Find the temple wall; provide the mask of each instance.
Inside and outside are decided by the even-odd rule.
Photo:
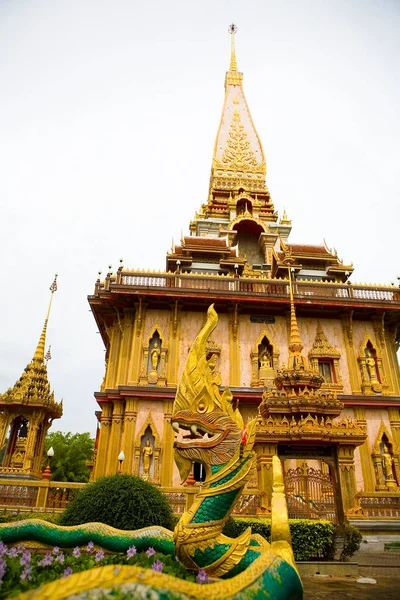
[[[164,411],[162,402],[155,400],[149,400],[140,400],[138,403],[138,407],[136,424],[135,431],[135,438],[136,438],[150,413],[158,434],[161,444],[163,440],[164,420]]]
[[[147,345],[154,332],[154,328],[156,327],[160,336],[163,347],[168,347],[170,323],[171,318],[170,311],[164,310],[152,310],[146,312],[145,322],[143,332],[143,344]]]
[[[391,429],[389,418],[387,410],[383,409],[367,409],[365,410],[367,425],[368,435],[369,449],[370,453],[371,453],[377,437],[380,427],[381,421],[383,421],[388,431],[392,434]]]

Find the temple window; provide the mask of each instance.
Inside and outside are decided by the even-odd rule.
[[[321,387],[324,388],[333,388],[338,391],[342,391],[343,389],[339,363],[341,355],[340,351],[329,342],[324,332],[320,323],[318,321],[315,339],[312,347],[308,355],[309,357],[310,366],[322,376],[324,380],[324,382]]]
[[[333,360],[318,360],[318,367],[320,375],[324,378],[324,383],[336,383],[336,379],[335,374]]]

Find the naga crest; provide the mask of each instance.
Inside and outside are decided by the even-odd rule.
[[[207,321],[195,340],[189,352],[183,374],[177,390],[171,423],[176,436],[174,445],[176,461],[183,483],[188,476],[193,461],[201,463],[209,476],[211,466],[224,464],[240,453],[242,441],[246,442],[246,435],[244,431],[243,420],[237,408],[232,405],[233,397],[228,387],[220,393],[220,378],[216,368],[215,355],[207,356],[207,342],[218,322],[218,316],[212,304],[207,311]]]

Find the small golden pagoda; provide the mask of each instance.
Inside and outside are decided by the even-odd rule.
[[[58,404],[54,399],[54,393],[51,391],[47,373],[47,362],[45,358],[46,332],[54,293],[57,289],[56,276],[50,288],[51,294],[48,310],[41,335],[32,360],[25,368],[23,373],[14,386],[0,396],[0,448],[4,445],[9,430],[9,437],[3,461],[0,470],[0,477],[40,478],[42,473],[43,465],[44,441],[48,430],[54,419],[61,417],[63,412],[62,401]]]
[[[215,387],[226,381],[244,421],[258,417],[258,427],[254,448],[257,454],[257,472],[248,485],[252,508],[267,514],[270,508],[272,457],[275,453],[282,459],[290,516],[328,519],[400,517],[400,373],[397,355],[400,337],[400,292],[397,286],[358,284],[352,281],[353,266],[344,262],[327,244],[292,244],[289,240],[292,224],[285,209],[280,217],[266,185],[266,158],[243,91],[243,75],[238,71],[234,41],[236,27],[232,26],[230,66],[225,78],[225,95],[213,153],[208,196],[190,223],[189,230],[167,253],[165,270],[157,272],[119,267],[115,273],[110,269],[104,281],[97,280],[89,302],[106,350],[106,370],[100,390],[96,392],[98,427],[93,478],[115,473],[119,468],[118,457],[123,450],[122,472],[137,474],[163,487],[165,491],[179,497],[180,479],[173,461],[174,434],[170,425],[176,391],[190,347],[203,324],[208,307],[214,302],[220,325],[208,342],[207,354]],[[193,477],[199,479],[198,465],[193,464]]]

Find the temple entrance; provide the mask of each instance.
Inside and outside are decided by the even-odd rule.
[[[283,462],[283,469],[289,516],[291,518],[299,518],[321,520],[328,520],[332,522],[343,522],[344,516],[343,503],[337,469],[337,460],[336,451],[333,446],[323,446],[283,445],[278,447],[278,454]]]
[[[332,476],[330,466],[323,461],[318,461],[314,460],[306,462],[305,461],[299,466],[295,466],[290,463],[300,463],[302,461],[286,460],[284,463],[284,478],[286,490],[288,510],[290,518],[298,518],[337,521],[336,499],[334,482]]]

